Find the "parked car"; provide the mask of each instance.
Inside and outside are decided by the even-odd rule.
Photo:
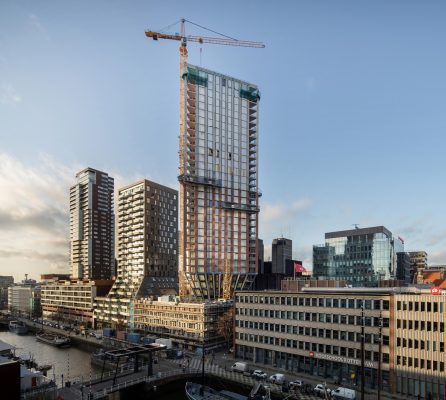
[[[324,395],[325,395],[326,392],[329,396],[331,391],[326,385],[323,384],[318,384],[314,387],[313,392],[319,396]]]
[[[351,389],[340,387],[335,390],[333,390],[331,394],[333,399],[338,400],[355,400],[356,398],[356,391]]]
[[[266,379],[268,377],[267,373],[266,373],[261,370],[254,370],[252,374],[252,376],[256,379]]]
[[[235,362],[231,367],[231,371],[239,372],[242,373],[247,372],[249,368],[247,363],[243,362]]]
[[[299,379],[296,379],[296,380],[289,382],[289,388],[292,389],[300,389],[304,387],[304,381]]]
[[[280,385],[282,385],[285,381],[285,375],[278,373],[271,375],[268,379],[269,382],[274,383]]]

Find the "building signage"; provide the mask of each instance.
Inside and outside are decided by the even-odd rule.
[[[320,359],[332,361],[347,364],[355,365],[360,366],[362,361],[358,359],[345,357],[341,356],[322,353],[320,353],[310,352],[310,358],[311,356],[312,358],[311,353],[313,353],[313,357]],[[365,364],[364,362],[365,367],[372,368],[377,368],[377,364],[376,362],[368,361],[366,359]]]
[[[440,288],[437,286],[432,286],[430,289],[431,296],[432,295],[440,295]]]
[[[309,357],[312,358],[316,357],[315,356],[315,353],[312,351],[309,352]]]

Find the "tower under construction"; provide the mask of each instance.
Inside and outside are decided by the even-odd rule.
[[[181,77],[179,175],[180,187],[180,243],[179,256],[180,294],[186,290],[200,299],[212,299],[222,297],[230,291],[250,288],[256,273],[259,200],[260,192],[258,186],[258,118],[260,94],[257,86],[240,80],[189,64],[183,64]]]

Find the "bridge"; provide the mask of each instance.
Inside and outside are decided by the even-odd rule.
[[[147,390],[156,390],[157,387],[179,379],[189,379],[202,377],[202,364],[201,359],[193,358],[190,362],[189,366],[182,368],[176,363],[169,361],[169,369],[150,376],[147,375],[149,369],[147,364],[142,365],[138,372],[134,372],[134,366],[121,367],[116,376],[114,371],[109,371],[103,374],[98,374],[92,377],[89,382],[84,382],[77,380],[69,386],[36,390],[22,395],[22,399],[34,399],[43,393],[53,393],[54,399],[67,400],[93,400],[106,398],[110,394],[136,385],[143,384],[147,385]],[[225,380],[237,382],[251,389],[257,382],[252,377],[227,370],[218,365],[205,363],[204,369],[206,377],[217,377]],[[281,393],[281,386],[271,384],[271,393]]]

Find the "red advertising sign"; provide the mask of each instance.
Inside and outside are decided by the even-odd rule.
[[[440,288],[437,286],[432,286],[430,289],[430,293],[433,295],[440,295]]]

